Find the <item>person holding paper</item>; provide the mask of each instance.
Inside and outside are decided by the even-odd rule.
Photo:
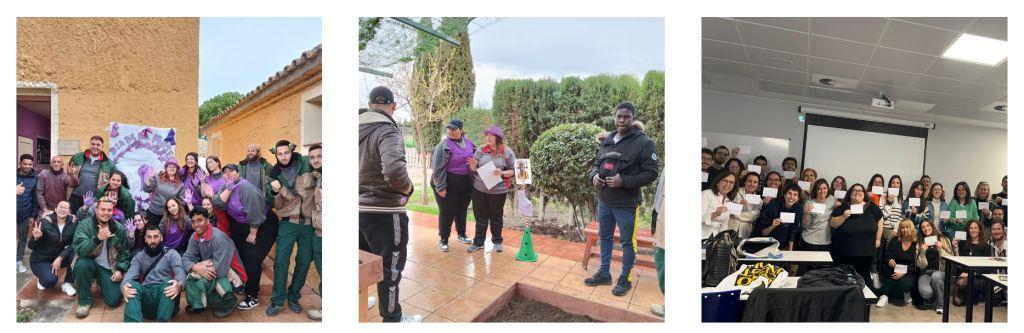
[[[726,205],[726,201],[733,201],[738,191],[737,187],[735,186],[737,177],[729,172],[722,172],[712,182],[712,187],[702,192],[702,221],[701,238],[704,239],[716,235],[720,232],[728,229],[728,224],[730,216]]]
[[[947,238],[951,238],[953,234],[946,233],[944,227],[948,220],[948,218],[943,218],[941,213],[944,211],[949,211],[948,205],[945,199],[944,187],[941,183],[935,182],[930,186],[926,197],[927,209],[930,213],[930,219],[932,223],[940,232],[944,233]]]
[[[911,302],[911,290],[916,286],[917,278],[917,265],[918,235],[910,219],[905,219],[898,223],[897,239],[888,243],[885,253],[881,260],[884,264],[881,271],[883,285],[879,299],[876,304],[877,307],[884,307],[890,299],[895,300],[897,305],[904,305]]]
[[[832,211],[838,203],[830,193],[829,183],[824,179],[818,179],[812,187],[811,194],[804,203],[804,213],[802,221],[802,237],[803,241],[800,250],[809,251],[828,251],[831,243],[831,228],[828,222]]]
[[[782,198],[779,200],[774,200],[762,208],[760,216],[754,226],[751,237],[771,237],[778,240],[783,250],[793,250],[797,235],[800,231],[800,225],[794,222],[803,221],[804,212],[800,200],[801,189],[795,184],[791,183],[787,183],[781,192]]]
[[[448,243],[453,222],[456,230],[458,241],[468,245],[471,241],[466,232],[467,210],[470,202],[473,185],[473,176],[470,171],[468,160],[473,156],[476,146],[465,134],[463,121],[457,118],[452,118],[447,125],[447,136],[435,146],[432,156],[432,170],[431,185],[439,209],[438,230],[440,239],[438,244],[440,251],[446,252],[450,249]]]
[[[925,193],[924,187],[920,181],[914,181],[909,189],[907,198],[903,201],[902,206],[904,209],[903,215],[911,220],[918,227],[921,223],[921,222],[929,218],[929,212],[926,201],[923,197]]]
[[[585,285],[611,284],[610,264],[612,255],[615,228],[619,229],[622,251],[622,270],[611,292],[614,296],[625,296],[632,287],[633,278],[631,272],[635,262],[637,217],[642,199],[641,188],[655,181],[658,177],[658,159],[653,141],[644,134],[643,130],[634,125],[636,110],[632,103],[622,102],[615,109],[615,117],[616,131],[608,133],[606,139],[600,143],[600,147],[591,175],[592,183],[598,190],[598,229],[601,258],[600,268],[593,276],[584,280]],[[734,195],[735,176],[731,176],[733,182],[728,189]],[[721,203],[726,202],[723,196]]]
[[[778,190],[783,182],[782,176],[778,172],[770,171],[765,177],[765,185],[761,189],[761,194],[763,198],[763,204],[767,204],[771,202],[778,194]],[[771,196],[765,196],[765,189],[767,188],[774,189],[776,194]]]
[[[733,202],[743,205],[743,211],[738,215],[732,215],[728,224],[728,228],[736,230],[738,235],[743,238],[748,238],[752,232],[753,224],[760,214],[762,206],[762,202],[760,197],[757,193],[760,178],[758,173],[750,172],[743,177],[743,187],[739,188]]]
[[[763,155],[759,155],[753,159],[752,164],[758,166],[760,169],[759,174],[761,175],[760,180],[759,188],[764,186],[766,179],[764,176],[765,175],[772,170],[769,169],[767,158]]]
[[[882,212],[878,207],[866,199],[865,187],[858,183],[851,186],[847,192],[842,204],[836,207],[832,212],[829,224],[832,228],[830,251],[834,265],[847,264],[853,266],[865,281],[871,281],[871,265],[877,249],[881,246],[882,226]],[[863,212],[859,214],[853,214],[851,207],[858,206],[862,207]]]
[[[986,182],[982,181],[975,187],[974,199],[977,205],[977,213],[981,222],[988,228],[991,226],[992,216],[991,208],[995,206],[995,203],[989,200],[990,194],[990,185]]]
[[[797,160],[793,157],[787,157],[782,161],[782,166],[783,172],[792,172],[793,174],[790,178],[788,175],[784,181],[795,181],[797,176],[796,174],[798,166]]]
[[[719,170],[713,167],[714,157],[714,153],[710,149],[706,148],[702,148],[701,159],[701,170],[705,177],[702,183],[702,191],[709,189],[711,186],[711,181],[714,180],[719,172]]]
[[[971,196],[970,188],[966,182],[962,181],[955,185],[953,199],[949,201],[948,209],[951,213],[952,219],[944,225],[944,230],[948,235],[958,231],[965,231],[966,223],[973,220],[979,220],[977,204]],[[961,216],[965,213],[957,213],[960,211],[966,211],[966,216]]]
[[[503,252],[502,237],[504,204],[511,186],[511,180],[514,175],[514,168],[516,157],[515,153],[504,143],[504,131],[495,124],[484,131],[486,145],[478,148],[468,160],[469,168],[473,175],[473,190],[472,195],[473,211],[476,222],[474,238],[472,244],[467,248],[467,252],[473,252],[484,247],[489,227],[491,234],[491,241],[494,246],[494,251]],[[486,185],[478,169],[489,165],[494,166],[493,175],[501,177],[501,181],[491,187]]]
[[[886,190],[884,186],[884,177],[880,174],[874,174],[868,183],[867,191],[868,189],[869,200],[877,206],[881,206],[881,198],[886,194]]]
[[[992,195],[992,200],[1003,210],[1004,216],[1004,221],[1007,221],[1008,215],[1007,204],[1002,200],[1007,199],[1007,192],[1008,182],[1007,175],[1003,176],[1001,182],[1002,192],[998,193]]]
[[[883,225],[883,240],[887,240],[896,236],[896,229],[898,225],[904,218],[902,204],[902,193],[901,178],[897,175],[892,175],[889,180],[889,185],[881,200],[880,208],[882,211],[884,220]],[[895,194],[891,193],[891,189],[898,189]]]
[[[992,249],[988,241],[987,233],[984,229],[984,227],[978,220],[972,220],[967,223],[966,229],[967,231],[967,239],[954,241],[954,253],[959,256],[988,257],[992,255]],[[966,298],[967,272],[961,272],[956,280],[953,304],[957,306],[962,305],[962,300]],[[975,279],[974,291],[979,294],[974,295],[975,304],[981,299],[980,294],[983,289],[983,279]]]
[[[924,300],[924,306],[930,306],[940,315],[943,311],[943,294],[944,290],[945,262],[941,257],[953,252],[949,239],[944,235],[928,220],[924,220],[920,224],[921,241],[918,245],[917,266],[921,271],[917,283],[919,293]]]

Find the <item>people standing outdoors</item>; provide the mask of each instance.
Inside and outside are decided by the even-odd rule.
[[[188,244],[187,239],[193,231],[191,226],[191,222],[184,204],[178,198],[172,197],[165,200],[165,212],[159,224],[159,228],[164,236],[164,244],[168,249],[177,251],[179,255],[184,253]]]
[[[36,195],[44,197],[40,206],[43,210],[43,215],[50,215],[59,203],[67,200],[68,191],[77,187],[79,182],[76,171],[71,168],[65,171],[63,159],[59,156],[53,156],[50,161],[50,168],[43,170],[38,173],[38,190]]]
[[[454,117],[447,125],[447,136],[435,146],[432,156],[432,170],[431,185],[439,209],[438,230],[440,239],[438,245],[442,252],[448,252],[452,225],[454,222],[457,233],[457,240],[465,244],[470,244],[471,240],[467,237],[466,230],[467,211],[473,191],[473,175],[468,164],[468,160],[473,157],[476,146],[465,134],[463,127],[463,121]]]
[[[660,291],[664,296],[665,274],[665,262],[664,258],[665,250],[665,201],[665,172],[661,172],[655,194],[653,215],[654,215],[653,227],[654,249],[654,258]],[[664,317],[665,311],[664,303],[656,303],[650,305],[650,311],[654,314],[660,317]],[[749,173],[748,175],[756,175],[756,173]]]
[[[478,148],[467,161],[469,169],[473,174],[473,189],[472,194],[473,212],[475,220],[475,231],[471,246],[467,246],[467,252],[473,252],[484,247],[488,229],[490,229],[492,243],[496,252],[503,252],[502,241],[504,205],[509,191],[511,187],[516,157],[514,152],[504,142],[504,131],[495,124],[484,131],[486,145]],[[483,177],[479,172],[479,168],[491,164],[495,167],[493,176],[501,177],[501,181],[491,187],[485,184]]]
[[[247,297],[237,304],[240,310],[248,310],[259,306],[260,285],[262,273],[262,263],[266,257],[266,253],[262,249],[271,247],[275,240],[263,226],[265,222],[268,209],[265,200],[260,190],[246,179],[242,178],[237,165],[229,164],[222,171],[224,184],[213,198],[213,206],[225,212],[225,220],[229,225],[227,233],[233,242],[248,278],[244,290]]]
[[[147,210],[147,220],[151,223],[159,223],[162,219],[165,212],[165,205],[168,199],[173,198],[178,198],[180,202],[184,202],[184,187],[179,174],[179,164],[172,158],[164,163],[164,168],[157,173],[146,175],[143,190],[150,194],[149,198],[149,204]]]
[[[904,305],[912,302],[911,292],[917,284],[917,269],[918,234],[909,218],[898,223],[896,238],[887,244],[887,249],[881,260],[883,264],[881,272],[883,284],[880,297],[876,304],[877,307],[884,307],[890,299],[903,301],[895,304]]]
[[[263,232],[267,232],[271,238],[276,238],[279,227],[279,218],[277,212],[273,209],[274,205],[274,197],[269,191],[271,179],[270,175],[274,165],[268,162],[266,158],[262,156],[261,145],[252,142],[247,148],[246,158],[238,163],[238,170],[243,178],[257,187],[266,198],[266,206],[269,210],[266,217],[267,218],[261,228]],[[260,248],[263,258],[269,253],[270,247],[264,249]],[[220,191],[215,186],[214,191]],[[225,233],[229,232],[224,228]]]
[[[830,251],[835,265],[847,264],[853,266],[865,281],[872,281],[870,271],[876,251],[881,245],[883,219],[881,210],[867,199],[866,192],[864,186],[858,183],[850,186],[841,205],[835,208],[829,221],[832,230]],[[859,206],[860,212],[855,214],[853,210],[855,206]]]
[[[186,311],[196,313],[203,311],[207,308],[212,308],[214,318],[220,318],[228,317],[233,311],[237,301],[234,290],[246,281],[246,276],[244,271],[240,273],[234,269],[239,266],[237,252],[229,236],[213,227],[209,223],[209,213],[204,209],[198,208],[189,213],[195,233],[190,237],[186,252],[182,256],[181,262],[182,268],[189,273],[185,281],[185,288],[187,303]]]
[[[777,240],[780,245],[780,249],[793,251],[796,239],[801,230],[800,224],[795,222],[803,221],[804,210],[802,201],[800,202],[801,190],[797,184],[791,183],[786,183],[781,191],[779,200],[774,200],[762,208],[761,213],[754,226],[751,237],[771,237]],[[791,222],[783,222],[782,213],[792,213],[794,217]]]
[[[322,161],[322,146],[319,144],[315,144],[309,147],[308,153],[313,176],[315,183],[315,194],[314,199],[315,205],[312,217],[312,225],[314,229],[314,234],[312,246],[312,259],[320,279],[320,284],[317,291],[322,295],[323,268],[322,263]],[[322,313],[320,309],[311,309],[306,312],[309,319],[318,321],[322,320]]]
[[[63,285],[61,283],[61,290],[69,296],[73,296],[77,293],[73,286],[74,278],[71,265],[75,257],[74,250],[71,245],[78,221],[70,211],[70,205],[67,201],[63,201],[54,206],[54,211],[41,218],[31,226],[31,233],[28,243],[28,248],[32,250],[29,262],[33,273],[37,278],[37,289],[42,290],[56,286],[58,281],[57,274],[61,268],[66,268]]]
[[[38,180],[37,175],[34,169],[34,160],[32,155],[24,154],[19,157],[19,166],[17,172],[17,181],[18,191],[16,212],[17,216],[16,225],[17,241],[16,260],[18,273],[24,273],[28,269],[23,265],[24,251],[26,246],[29,226],[29,218],[34,219],[40,216],[46,203],[41,200],[41,196],[37,195],[38,191],[37,184]]]
[[[408,227],[408,218],[405,207],[414,190],[406,168],[404,141],[401,130],[393,118],[397,105],[390,89],[380,86],[370,91],[368,111],[359,113],[359,217],[360,249],[382,257],[384,279],[376,285],[379,300],[378,309],[383,322],[422,322],[422,315],[403,316],[399,300],[399,285],[406,261],[409,232]]]
[[[87,195],[91,197],[96,190],[106,184],[111,174],[116,171],[116,167],[113,162],[102,149],[104,144],[104,139],[98,135],[90,137],[89,149],[73,155],[69,162],[69,171],[75,171],[74,174],[79,178],[79,183],[70,196],[69,201],[71,205],[71,210],[73,213],[78,211],[80,207],[84,205],[84,200]]]
[[[169,322],[171,318],[179,312],[179,297],[184,288],[186,275],[182,265],[182,258],[178,252],[166,249],[160,229],[155,226],[150,226],[145,229],[145,250],[134,254],[124,279],[121,284],[121,292],[125,298],[124,322],[141,322],[145,319],[153,319],[159,322]]]
[[[136,203],[131,192],[126,176],[120,171],[115,170],[111,174],[106,185],[100,187],[96,192],[94,196],[94,201],[102,197],[110,197],[114,198],[117,204],[115,208],[121,212],[127,218],[133,217],[136,212]]]
[[[265,313],[269,316],[275,316],[282,308],[287,298],[289,311],[301,313],[302,309],[299,303],[301,289],[304,285],[312,257],[312,243],[314,232],[311,219],[314,208],[315,185],[308,158],[295,151],[296,146],[287,140],[278,140],[273,149],[277,162],[268,177],[269,185],[267,192],[274,196],[274,209],[280,219],[279,223],[274,264],[274,284],[271,305]],[[295,262],[289,285],[288,272],[293,251],[296,251]]]
[[[119,306],[122,296],[118,283],[122,281],[124,273],[128,270],[131,256],[131,246],[123,226],[113,222],[112,216],[115,208],[115,203],[108,196],[98,199],[96,214],[81,221],[75,230],[72,245],[75,251],[76,259],[73,268],[74,279],[78,287],[78,306],[76,310],[76,317],[80,319],[89,315],[93,299],[92,286],[94,280],[98,286],[104,302],[109,308]]]
[[[601,265],[592,277],[585,279],[584,283],[589,286],[612,284],[610,269],[615,229],[619,229],[622,251],[622,270],[611,292],[614,296],[625,296],[632,287],[632,268],[636,260],[635,253],[637,246],[637,230],[640,205],[642,199],[641,188],[655,181],[658,177],[658,159],[653,141],[645,135],[643,131],[632,125],[636,114],[636,108],[632,103],[624,102],[615,107],[615,117],[616,131],[608,133],[607,137],[601,144],[591,177],[592,181],[598,192],[598,230]],[[731,180],[735,183],[737,177],[733,176]],[[734,194],[736,189],[729,189]]]
[[[224,178],[223,169],[220,158],[216,155],[211,155],[206,158],[207,177],[204,182],[200,185],[201,193],[203,197],[212,201],[220,191],[225,182]],[[228,233],[230,225],[226,212],[222,209],[215,206],[213,210],[207,210],[211,215],[211,219],[210,223],[223,232]],[[259,189],[261,196],[264,196],[264,189]],[[272,230],[276,236],[276,226]]]
[[[184,205],[192,207],[197,207],[201,206],[202,194],[201,184],[208,175],[199,165],[198,154],[194,152],[190,152],[186,155],[185,162],[185,166],[181,168],[179,175],[184,187]]]
[[[921,234],[917,259],[917,265],[921,272],[918,282],[918,292],[925,301],[924,306],[931,306],[939,315],[944,311],[943,304],[944,281],[946,266],[942,257],[953,252],[950,240],[935,227],[930,220],[923,220],[919,226]],[[928,242],[929,237],[935,237],[934,241]]]
[[[949,202],[948,206],[951,216],[949,222],[945,224],[944,229],[947,235],[954,235],[956,231],[966,231],[966,223],[970,221],[980,221],[978,214],[977,204],[971,196],[971,192],[969,186],[966,182],[962,181],[956,184],[954,188],[954,196]],[[966,218],[960,218],[956,216],[958,211],[966,211]]]

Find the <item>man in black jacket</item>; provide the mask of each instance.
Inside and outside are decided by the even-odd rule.
[[[631,270],[635,262],[636,238],[637,228],[636,219],[639,214],[639,205],[642,200],[641,188],[657,179],[658,175],[658,163],[654,143],[639,129],[633,126],[636,109],[632,103],[624,102],[617,106],[615,117],[617,130],[608,134],[602,143],[591,176],[594,186],[599,190],[598,211],[601,262],[600,269],[591,277],[584,280],[586,286],[611,285],[610,265],[615,227],[619,228],[623,253],[622,258],[622,271],[615,286],[612,290],[612,295],[625,296],[632,287]]]

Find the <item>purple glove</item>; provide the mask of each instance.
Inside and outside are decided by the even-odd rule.
[[[239,181],[238,179],[237,179],[232,182],[226,182],[224,185],[225,189],[232,192],[238,187]]]
[[[90,191],[86,193],[84,200],[84,205],[86,206],[90,206],[94,204],[95,202],[94,195],[93,191]]]
[[[193,193],[192,189],[186,188],[184,191],[185,202],[189,203],[193,202]]]

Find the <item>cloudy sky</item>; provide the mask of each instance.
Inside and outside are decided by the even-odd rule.
[[[236,91],[245,95],[304,52],[309,50],[321,43],[322,30],[320,18],[200,18],[200,48],[199,103],[224,92]]]
[[[566,76],[586,76],[603,73],[616,74],[632,74],[640,78],[649,70],[664,70],[664,19],[658,18],[480,18],[487,28],[477,31],[477,27],[471,26],[471,45],[476,77],[475,106],[489,108],[492,103],[494,83],[497,79],[516,78],[548,78],[559,79]],[[362,90],[360,104],[365,106],[368,90],[380,83],[373,75],[361,74],[360,81]],[[407,111],[400,110],[398,117],[404,118],[408,117]]]

